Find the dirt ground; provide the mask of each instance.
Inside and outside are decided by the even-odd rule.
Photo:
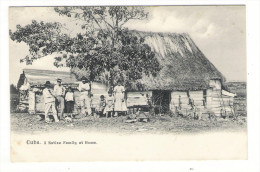
[[[122,116],[110,118],[100,117],[102,118],[95,118],[92,116],[87,117],[83,119],[75,119],[71,122],[60,121],[59,123],[53,123],[55,122],[49,124],[44,121],[39,121],[39,116],[35,115],[30,115],[26,113],[11,113],[11,130],[17,133],[23,133],[34,134],[46,132],[62,131],[71,130],[77,130],[89,132],[98,132],[133,134],[137,132],[139,133],[166,134],[170,133],[183,134],[204,132],[217,131],[226,131],[224,132],[240,131],[241,130],[246,131],[247,127],[247,123],[245,119],[239,119],[235,121],[228,119],[219,119],[216,121],[207,121],[187,119],[186,118],[173,116],[171,117],[167,115],[163,116],[150,116],[150,122],[144,123],[145,122],[125,123],[126,116]]]

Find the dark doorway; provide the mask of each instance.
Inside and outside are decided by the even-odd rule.
[[[169,112],[170,108],[170,93],[172,92],[168,91],[160,90],[155,90],[157,91],[153,91],[153,98],[154,110],[156,114],[165,113]]]

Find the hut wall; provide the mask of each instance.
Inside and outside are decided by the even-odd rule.
[[[182,109],[189,109],[192,107],[189,104],[189,98],[187,92],[188,91],[174,91],[172,92],[171,93],[171,99],[170,106],[170,110],[174,112],[175,111],[175,107],[180,107],[180,105]]]
[[[207,105],[207,109],[209,109],[214,112],[216,116],[220,116],[221,115],[221,111],[222,107],[221,101],[217,101],[216,99],[221,97],[221,90],[210,88],[211,89],[207,89],[207,96],[206,101]]]
[[[42,92],[38,93],[36,93],[36,101],[35,99],[36,103],[36,113],[43,112],[44,112],[44,100],[42,94]]]
[[[73,113],[76,114],[78,114],[80,110],[80,95],[79,97],[80,93],[78,90],[74,90],[74,109]]]
[[[99,106],[100,96],[103,95],[104,95],[105,99],[108,95],[107,87],[104,85],[99,85],[99,87],[92,87],[92,90],[91,91],[93,95],[92,98],[92,103],[91,103],[93,108],[97,108],[95,107]]]
[[[27,91],[21,90],[23,91],[19,90],[19,100],[18,109],[25,112],[28,111],[29,105],[29,93]]]
[[[92,87],[91,91],[93,95],[91,104],[93,108],[96,108],[99,104],[100,96],[103,95],[106,97],[107,97],[107,87],[105,85],[98,83],[94,83],[92,86]],[[44,113],[44,100],[42,94],[42,92],[40,92],[36,94],[36,100],[35,98],[36,106],[36,112],[39,113]],[[77,87],[77,85],[74,89],[74,112],[75,114],[79,113],[80,107],[80,92],[76,89]],[[66,113],[66,110],[65,111]]]
[[[28,99],[29,103],[29,107],[28,111],[29,109],[29,113],[34,114],[36,112],[35,105],[36,107],[36,102],[35,93],[33,91],[29,91],[29,101]]]
[[[222,95],[221,90],[217,89],[209,88],[211,89],[207,89],[207,96],[206,100],[207,104],[207,108],[214,112],[216,116],[221,116],[225,110],[227,113],[231,113],[233,109],[233,99],[235,98],[228,96]]]
[[[36,113],[44,113],[44,100],[42,94],[36,94]],[[74,113],[76,114],[78,113],[78,109],[80,105],[80,102],[79,91],[75,90],[74,93]],[[66,108],[65,111],[66,113]]]
[[[148,105],[147,98],[146,96],[149,95],[147,96],[152,97],[152,91],[143,91],[141,92],[127,92],[127,107],[138,106]]]
[[[218,79],[211,79],[209,83],[209,87],[213,88],[217,90],[221,90],[221,85],[222,87],[221,81]]]
[[[91,89],[92,96],[91,99],[91,107],[93,108],[97,108],[99,106],[100,96],[103,95],[106,97],[108,96],[108,92],[107,91],[108,89],[106,85],[99,83],[94,82],[93,84],[92,82]],[[74,90],[74,112],[75,114],[79,113],[80,109],[80,93],[77,89],[77,87],[75,87]]]
[[[204,99],[203,90],[198,90],[200,91],[189,91],[189,95],[191,100],[193,100],[194,104],[197,108],[204,108]]]
[[[227,112],[232,112],[233,106],[233,102],[234,100],[233,99],[235,98],[231,97],[230,97],[222,95],[220,98],[212,98],[213,102],[218,105],[219,104],[214,102],[220,102],[219,105],[223,107],[221,108]]]

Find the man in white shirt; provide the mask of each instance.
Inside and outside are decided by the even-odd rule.
[[[82,81],[79,85],[78,89],[80,93],[80,101],[82,117],[86,116],[86,110],[89,116],[90,114],[91,116],[91,110],[90,101],[91,103],[90,94],[90,86],[88,82],[89,82],[87,78],[86,77],[82,77]]]
[[[62,83],[62,80],[61,79],[57,79],[57,85],[54,86],[54,96],[56,97],[57,101],[56,108],[59,109],[58,106],[60,106],[60,111],[61,111],[59,116],[61,120],[62,119],[64,118],[64,106],[65,108],[64,104],[65,88],[63,87],[61,83]]]
[[[55,105],[55,96],[53,94],[52,90],[50,88],[50,81],[46,81],[45,86],[46,87],[43,91],[43,95],[45,108],[45,120],[48,124],[50,121],[48,114],[50,109],[52,108],[53,116],[55,120],[55,122],[59,122],[59,120],[57,116],[57,113]]]

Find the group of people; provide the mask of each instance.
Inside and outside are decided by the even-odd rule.
[[[55,85],[53,90],[51,89],[51,85],[50,81],[46,81],[45,85],[45,89],[43,91],[43,95],[45,107],[44,109],[45,113],[44,115],[45,117],[45,121],[48,122],[46,123],[51,122],[48,113],[49,115],[50,110],[52,110],[53,115],[55,122],[60,122],[58,121],[64,118],[64,114],[65,102],[66,100],[66,104],[67,112],[71,112],[72,114],[72,110],[74,105],[74,98],[73,93],[71,88],[69,87],[67,92],[66,93],[66,89],[62,84],[61,85],[62,81],[61,79],[57,79],[57,84]],[[58,108],[60,105],[60,113],[58,113]]]
[[[57,83],[52,91],[50,81],[46,81],[45,85],[45,89],[43,91],[43,95],[45,107],[45,120],[47,123],[51,122],[49,118],[49,113],[51,109],[52,111],[55,122],[59,122],[60,120],[65,118],[64,111],[66,106],[66,111],[72,118],[72,112],[73,114],[75,100],[73,91],[70,86],[67,90],[62,84],[62,80],[57,78]],[[108,98],[103,95],[100,96],[99,105],[94,109],[96,114],[101,115],[105,114],[107,118],[109,113],[113,116],[118,116],[118,112],[126,112],[127,110],[125,99],[125,88],[119,80],[118,85],[114,87],[113,92],[111,89],[108,93]],[[91,89],[89,81],[86,77],[83,77],[78,87],[78,91],[80,92],[79,98],[80,100],[81,118],[92,114],[92,109],[91,104],[92,98]],[[58,109],[60,110],[58,114]]]
[[[121,82],[119,81],[117,85],[118,86],[115,86],[113,91],[110,90],[108,93],[108,96],[105,100],[105,96],[103,95],[100,96],[100,100],[99,107],[96,109],[98,114],[100,115],[105,114],[107,118],[110,112],[111,117],[114,116],[118,116],[118,113],[121,112],[126,112],[127,110],[127,108],[125,100],[125,89]],[[115,114],[112,113],[115,112]]]

